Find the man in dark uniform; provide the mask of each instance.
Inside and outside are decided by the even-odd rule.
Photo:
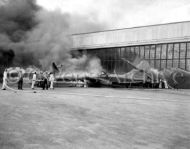
[[[23,75],[21,70],[19,75],[21,76],[19,76],[18,87],[19,90],[23,90]]]
[[[43,74],[43,90],[46,90],[44,89],[48,90],[48,76],[46,72]]]

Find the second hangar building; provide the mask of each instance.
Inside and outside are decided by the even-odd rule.
[[[165,68],[180,68],[184,70],[190,71],[190,21],[180,22],[164,24],[145,26],[129,28],[110,30],[96,32],[76,34],[72,35],[73,46],[73,50],[78,52],[87,54],[94,55],[100,58],[102,66],[106,70],[110,73],[113,73],[116,69],[117,73],[121,73],[128,72],[132,66],[124,61],[123,62],[123,58],[133,63],[137,61],[145,60],[149,63],[151,67],[161,70]]]

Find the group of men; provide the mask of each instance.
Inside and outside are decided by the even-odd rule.
[[[37,74],[35,71],[32,78],[32,84],[31,88],[34,89],[34,88],[36,81],[38,81],[39,86],[41,86],[44,91],[45,89],[48,90],[48,88],[53,89],[54,89],[54,84],[53,86],[54,82],[54,79],[55,81],[53,73],[49,73],[48,75],[48,72],[44,72],[43,74],[42,71],[39,75],[39,79],[37,80]]]
[[[32,76],[32,80],[31,89],[35,89],[35,85],[37,81],[39,83],[40,81],[40,86],[41,86],[43,90],[50,88],[50,89],[54,89],[54,79],[55,81],[53,73],[48,73],[50,74],[46,73],[48,72],[40,73],[38,78],[37,76],[37,74],[35,71]],[[8,79],[8,72],[6,68],[3,74],[3,79],[2,90],[6,90],[8,86],[7,87]],[[18,71],[18,90],[23,90],[23,74],[21,70],[19,73]]]

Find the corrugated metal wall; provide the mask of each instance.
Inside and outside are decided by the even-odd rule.
[[[158,25],[146,26],[142,27],[138,27],[123,29],[113,30],[98,32],[91,33],[77,34],[70,36],[72,37],[73,45],[73,49],[91,49],[95,48],[114,47],[123,46],[140,45],[151,44],[160,43],[177,42],[186,41],[190,41],[190,23],[189,21],[187,22],[182,22],[166,24]]]

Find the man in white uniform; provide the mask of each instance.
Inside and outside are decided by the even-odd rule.
[[[54,89],[53,85],[54,81],[54,77],[53,73],[50,73],[50,79],[49,77],[50,85],[50,89]]]
[[[2,90],[6,90],[7,84],[7,70],[6,68],[3,74],[3,81]]]
[[[31,88],[34,89],[34,86],[36,81],[37,75],[36,77],[36,72],[34,72],[32,80],[32,84]]]

